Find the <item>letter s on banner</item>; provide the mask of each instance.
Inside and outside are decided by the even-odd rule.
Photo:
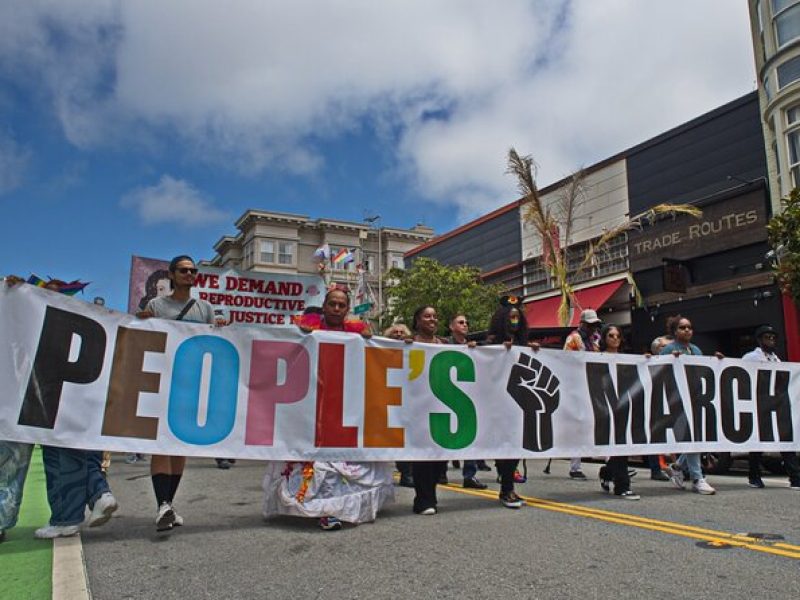
[[[475,382],[475,364],[471,358],[462,352],[452,351],[444,351],[436,354],[431,361],[429,369],[429,380],[432,391],[436,397],[450,408],[456,415],[456,431],[450,429],[451,413],[432,413],[429,418],[431,436],[436,443],[446,449],[461,449],[471,444],[477,436],[477,415],[475,407],[470,398],[450,380],[451,369],[455,368],[457,381]]]
[[[209,445],[219,442],[229,435],[235,424],[238,388],[239,356],[234,345],[219,336],[199,335],[187,339],[177,349],[174,358],[168,413],[168,424],[173,433],[184,442],[199,445]],[[199,426],[199,404],[203,361],[206,354],[211,356],[206,425]]]

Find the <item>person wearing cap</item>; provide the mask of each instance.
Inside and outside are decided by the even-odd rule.
[[[776,353],[777,331],[770,325],[762,325],[756,329],[755,336],[757,347],[743,356],[743,360],[759,362],[782,362]],[[781,454],[785,469],[789,477],[789,487],[793,490],[800,491],[800,468],[798,461],[797,454],[793,452],[781,452]],[[749,467],[748,486],[755,488],[764,488],[765,485],[761,478],[761,452],[751,452],[748,457]]]
[[[603,322],[599,319],[596,311],[592,309],[586,309],[581,312],[579,327],[568,335],[565,341],[564,350],[571,351],[580,351],[599,352],[599,339],[597,335]],[[574,457],[570,459],[570,469],[569,474],[570,478],[584,482],[587,478],[581,469],[581,457]]]

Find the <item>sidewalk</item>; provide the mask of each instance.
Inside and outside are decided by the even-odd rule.
[[[52,599],[52,556],[53,544],[48,541],[34,539],[34,531],[46,523],[49,517],[49,510],[47,502],[45,478],[40,446],[34,451],[26,481],[18,524],[6,532],[6,541],[0,544],[0,571],[3,575],[2,593],[4,598],[14,599],[47,600]]]

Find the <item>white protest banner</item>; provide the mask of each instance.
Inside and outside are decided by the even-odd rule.
[[[253,271],[244,272],[200,265],[191,296],[208,301],[215,310],[216,314],[224,316],[229,323],[255,324],[276,326],[293,324],[293,318],[301,314],[307,306],[321,306],[325,292],[324,280],[318,275],[264,273]],[[169,294],[168,261],[132,256],[128,312],[134,314],[145,307],[148,301],[154,297]]]
[[[365,460],[603,456],[701,451],[798,450],[800,365],[793,363],[758,363],[703,357],[654,357],[514,348],[414,344],[333,332],[300,333],[294,328],[223,327],[152,319],[141,320],[28,285],[0,286],[0,383],[4,392],[0,406],[0,438],[61,446],[191,456],[217,456],[287,460]]]

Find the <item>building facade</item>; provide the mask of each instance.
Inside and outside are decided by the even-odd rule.
[[[576,293],[569,326],[577,325],[581,309],[595,308],[603,320],[625,327],[629,351],[645,352],[653,338],[664,333],[666,317],[679,313],[695,321],[697,341],[703,350],[737,356],[754,346],[753,331],[760,324],[769,323],[781,330],[785,327],[786,300],[780,295],[767,259],[766,224],[772,213],[758,97],[754,92],[584,170],[582,198],[577,202],[569,237],[559,231],[560,245],[566,248],[569,281]],[[472,264],[483,269],[485,279],[496,278],[497,265],[503,265],[508,291],[523,296],[528,323],[551,338],[558,331],[557,309],[561,298],[546,268],[540,235],[524,219],[526,207],[518,200],[407,253],[406,257],[431,256],[447,264]],[[643,228],[618,236],[585,267],[580,269],[590,245],[608,230],[662,203],[695,205],[704,212],[700,219],[682,215],[651,219]],[[541,201],[556,211],[572,182],[567,178],[540,190]],[[519,240],[507,230],[513,217],[518,220]],[[786,357],[786,348],[782,339],[780,351]]]
[[[404,253],[434,237],[433,230],[423,225],[405,229],[323,218],[313,219],[304,215],[257,210],[248,210],[234,223],[239,232],[236,236],[223,236],[214,246],[216,255],[207,263],[212,266],[275,273],[320,274],[320,264],[325,268],[324,274],[329,282],[356,289],[359,264],[377,302],[376,310],[382,308],[383,274],[393,267],[404,268]],[[330,261],[322,261],[313,253],[326,244],[333,256],[344,248],[354,252],[354,261],[335,265]]]
[[[800,0],[748,0],[758,86],[759,100],[765,145],[772,210],[777,213],[780,209],[780,199],[800,184]]]

